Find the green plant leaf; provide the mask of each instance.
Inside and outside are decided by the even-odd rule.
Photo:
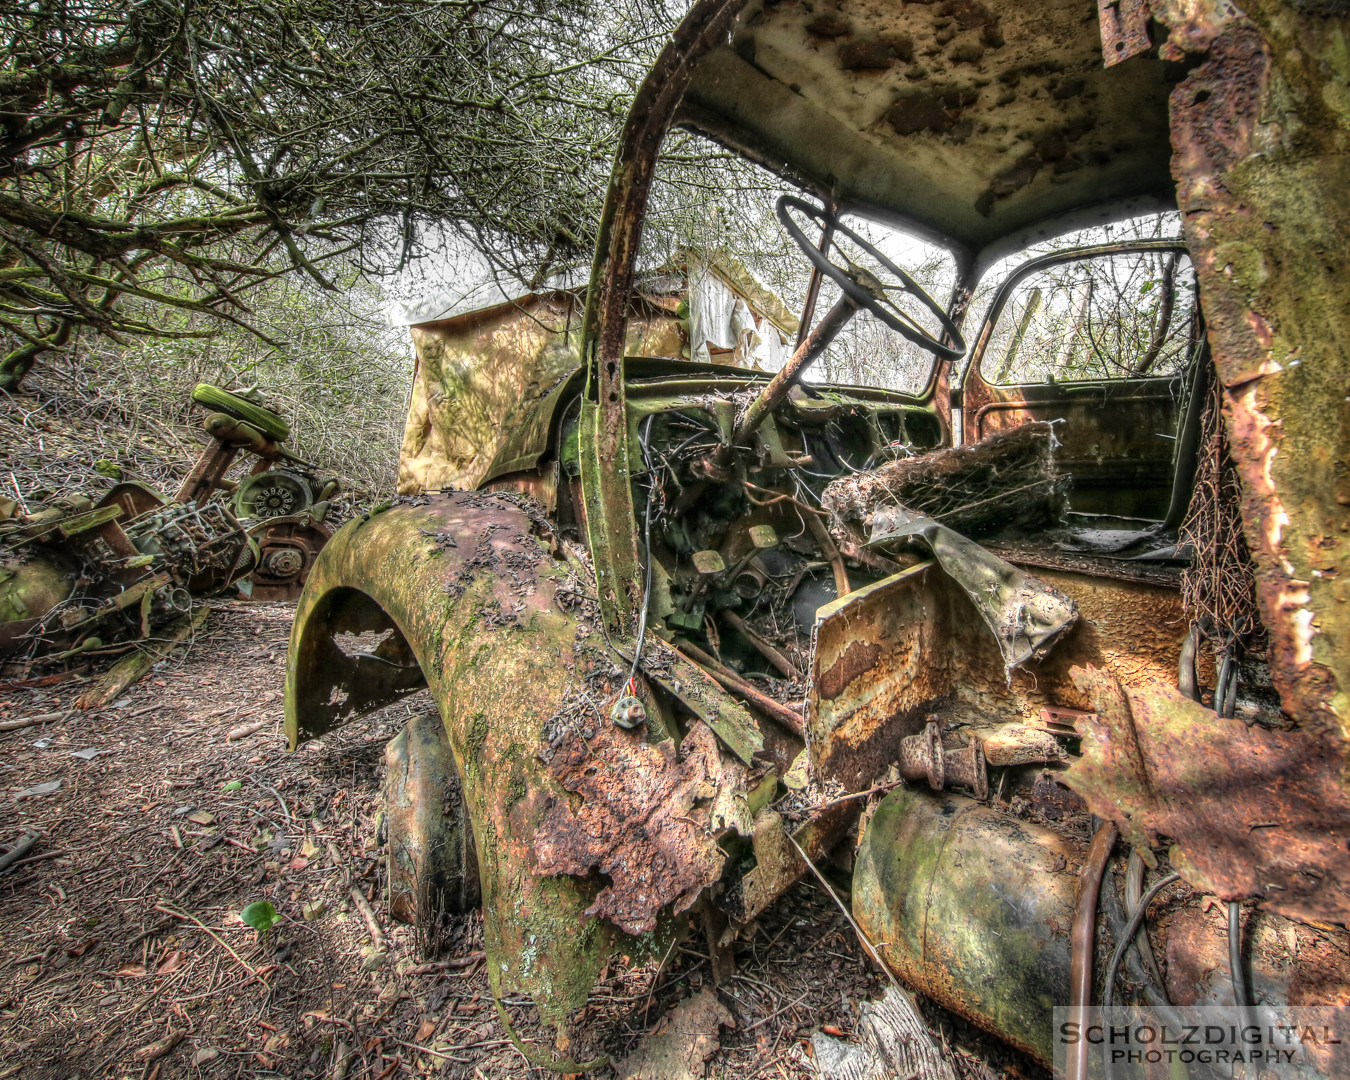
[[[222,790],[227,791],[231,791],[240,790],[242,786],[242,782],[239,780],[233,780],[226,783],[222,786]]]
[[[261,932],[266,933],[277,923],[278,915],[273,905],[267,901],[257,901],[245,907],[240,914],[243,921],[251,927]]]

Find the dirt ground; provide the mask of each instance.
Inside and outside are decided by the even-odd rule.
[[[40,835],[30,853],[0,878],[0,1078],[344,1077],[386,1080],[405,1075],[480,1078],[551,1074],[530,1067],[510,1043],[494,1012],[481,959],[481,925],[475,914],[458,920],[439,963],[424,965],[411,930],[388,920],[376,837],[383,746],[429,698],[421,694],[288,754],[283,743],[281,695],[291,607],[221,603],[192,643],[105,710],[0,732],[0,843],[7,848],[29,831]],[[795,1048],[825,1025],[846,1033],[860,1003],[881,986],[841,914],[816,883],[802,883],[738,947],[738,973],[718,994],[734,1020],[707,1066],[715,1077],[808,1076]],[[664,1024],[673,1006],[712,980],[695,938],[659,971],[614,971],[593,997],[595,1021],[609,1026],[605,1040],[619,1058]],[[0,722],[64,711],[80,690],[78,681],[42,688],[0,688]],[[368,928],[350,894],[354,886],[368,897],[390,947],[375,970]],[[265,940],[240,919],[241,908],[268,899],[282,918]],[[970,1080],[998,1075],[976,1039],[976,1056],[957,1052],[959,1071]],[[939,1012],[930,1017],[944,1041],[970,1042],[970,1033]],[[515,1023],[536,1034],[528,1004],[507,1002]],[[56,781],[60,789],[33,795],[29,789]]]

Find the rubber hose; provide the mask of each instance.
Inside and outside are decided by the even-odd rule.
[[[1202,701],[1196,670],[1196,659],[1199,642],[1199,629],[1192,625],[1183,641],[1180,656],[1178,678],[1178,689],[1187,697],[1194,701]]]
[[[1159,1019],[1175,1027],[1182,1022],[1182,1015],[1171,1003],[1164,990],[1153,983],[1151,975],[1140,961],[1137,950],[1128,950],[1123,963],[1129,975],[1141,985],[1144,1002],[1157,1012]],[[1110,932],[1112,942],[1118,942],[1123,936],[1128,920],[1124,907],[1114,889],[1104,889],[1101,902],[1105,930]]]
[[[1132,849],[1127,865],[1126,886],[1126,911],[1129,916],[1133,916],[1139,905],[1142,893],[1145,865],[1142,856],[1137,849]],[[1145,922],[1141,924],[1134,940],[1139,957],[1148,969],[1157,986],[1164,987],[1163,977],[1157,964]]]
[[[1214,710],[1220,717],[1230,718],[1234,715],[1235,709],[1238,674],[1237,664],[1234,654],[1230,651],[1225,654],[1219,670],[1215,692]]]
[[[1103,1009],[1109,1009],[1114,1004],[1114,987],[1121,961],[1132,942],[1136,933],[1142,928],[1147,908],[1162,888],[1178,880],[1181,876],[1176,873],[1171,873],[1158,881],[1144,894],[1117,940],[1117,944],[1107,969],[1103,994]],[[1102,1056],[1107,1080],[1115,1080],[1115,1064],[1109,1052]]]

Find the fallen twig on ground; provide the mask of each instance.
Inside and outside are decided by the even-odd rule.
[[[166,904],[156,904],[155,909],[176,918],[192,922],[221,946],[252,977],[262,981],[256,970],[241,958],[238,953],[213,931],[193,915],[178,910]]]
[[[39,833],[29,832],[24,834],[0,859],[0,874],[5,873],[34,846],[39,838]]]

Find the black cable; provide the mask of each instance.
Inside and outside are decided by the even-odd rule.
[[[1229,901],[1228,906],[1228,921],[1229,953],[1231,976],[1236,1005],[1244,1014],[1244,1023],[1246,1018],[1245,1011],[1249,1005],[1246,983],[1242,965],[1241,909],[1239,901]]]
[[[651,423],[656,414],[648,414],[643,423],[645,430],[640,429],[640,443],[644,464],[648,468],[649,482],[644,519],[644,545],[646,561],[643,603],[640,611],[635,648],[628,680],[635,678],[639,667],[644,640],[653,579],[653,559],[650,544],[650,537],[653,499],[657,484],[657,477],[650,465],[648,449]]]
[[[1180,879],[1180,874],[1173,872],[1158,881],[1143,894],[1138,905],[1127,923],[1124,931],[1119,937],[1116,948],[1107,970],[1103,998],[1103,1008],[1109,1008],[1113,1003],[1115,982],[1123,956],[1131,944],[1140,926],[1143,922],[1147,908],[1162,888]]]
[[[1118,936],[1116,948],[1106,971],[1102,1009],[1110,1009],[1113,1004],[1115,984],[1121,962],[1126,952],[1133,945],[1134,938],[1144,920],[1147,909],[1154,898],[1164,887],[1180,879],[1180,874],[1173,872],[1161,879],[1145,892],[1126,925],[1123,932]],[[1109,1052],[1102,1056],[1107,1080],[1114,1080],[1116,1067]]]
[[[1230,972],[1234,995],[1242,1029],[1259,1026],[1249,997],[1242,961],[1242,943],[1241,910],[1239,901],[1229,901],[1228,906],[1228,925]]]
[[[1217,678],[1214,700],[1214,711],[1222,718],[1233,718],[1235,710],[1239,671],[1235,653],[1237,645],[1233,643],[1224,652]]]

